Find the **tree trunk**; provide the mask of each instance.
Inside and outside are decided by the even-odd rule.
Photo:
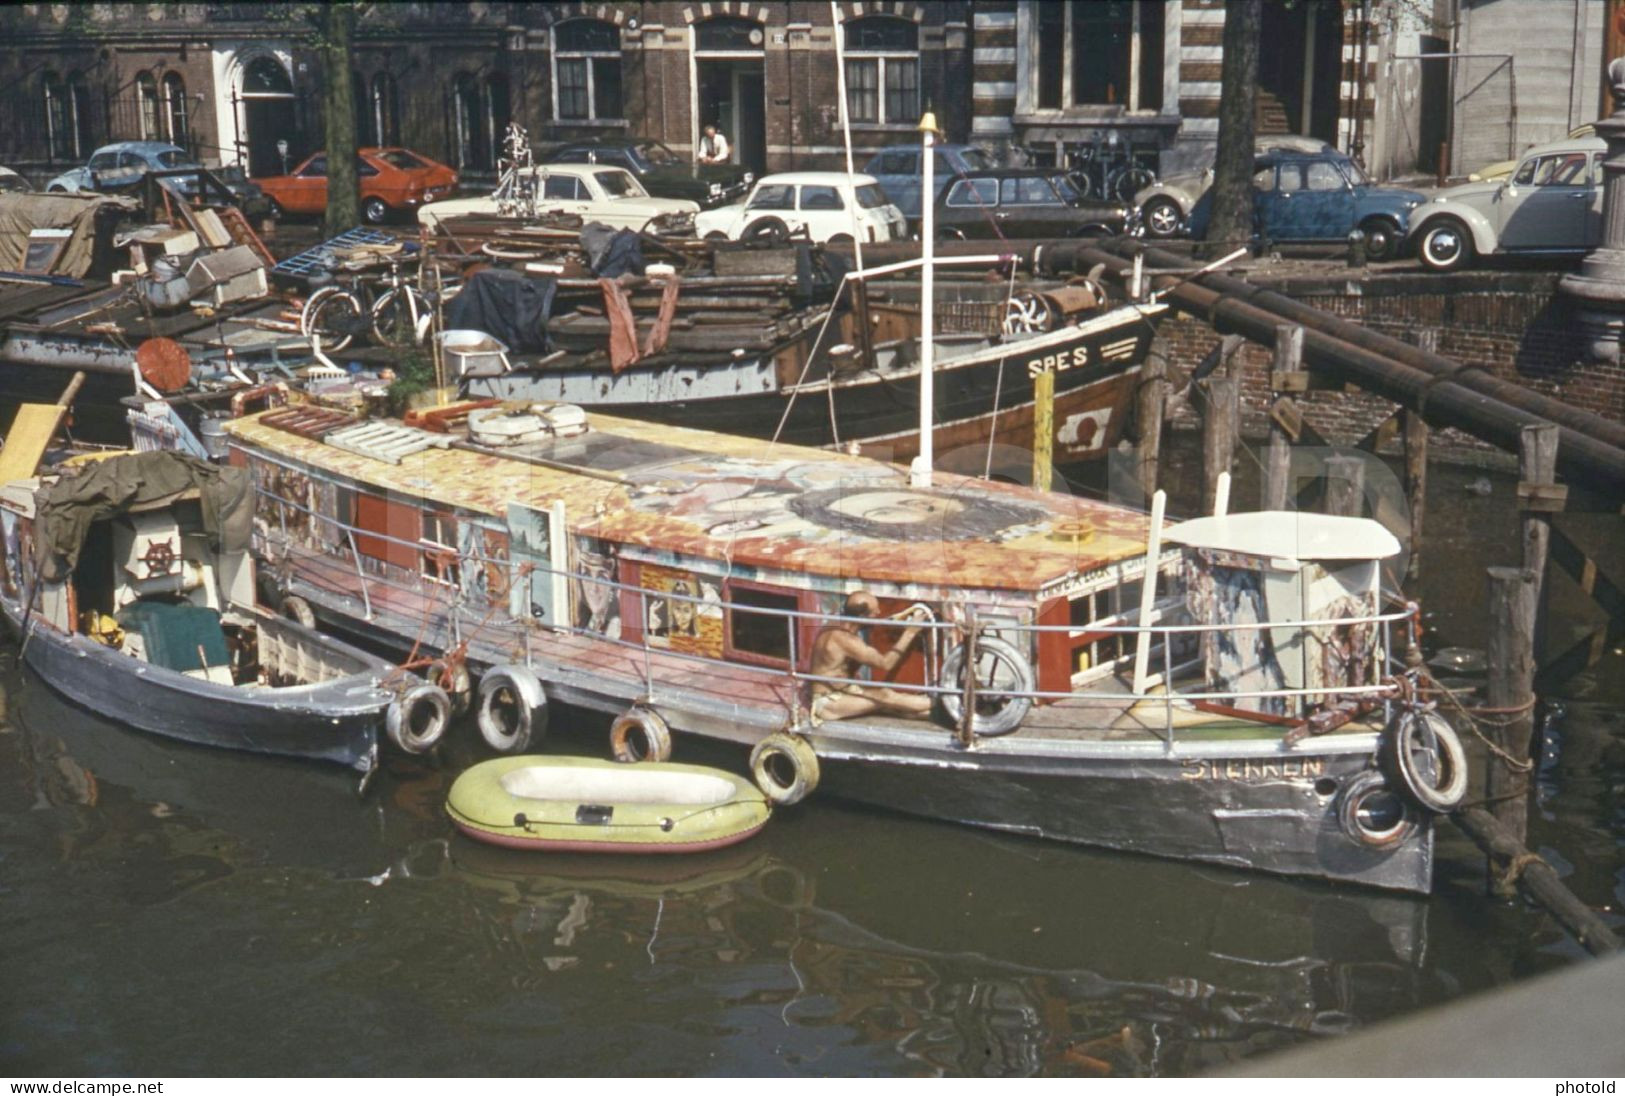
[[[1210,254],[1221,255],[1250,243],[1253,230],[1253,202],[1252,181],[1254,157],[1255,110],[1263,0],[1226,0],[1221,75],[1222,81],[1211,218],[1207,236]]]
[[[352,39],[355,21],[355,5],[347,2],[334,2],[321,6],[321,50],[327,86],[324,98],[324,124],[327,167],[327,204],[324,226],[325,235],[332,237],[356,227],[360,222],[356,157],[356,119],[350,63]]]

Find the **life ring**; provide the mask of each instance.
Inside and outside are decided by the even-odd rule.
[[[1412,710],[1402,711],[1383,738],[1384,753],[1390,775],[1416,805],[1432,813],[1447,814],[1460,805],[1466,795],[1468,780],[1467,759],[1461,741],[1447,721],[1436,712]],[[1430,754],[1434,759],[1432,775],[1426,772],[1419,759]]]
[[[980,737],[996,737],[1016,731],[1032,706],[1032,697],[1023,695],[998,697],[1001,692],[1024,694],[1035,691],[1035,680],[1031,664],[1011,643],[993,636],[981,636],[975,641],[978,668],[976,710],[971,717],[971,730]],[[940,695],[944,712],[953,724],[958,727],[962,719],[966,644],[960,644],[945,657],[939,676],[939,684],[944,691]],[[998,706],[993,709],[984,705],[983,692],[993,695]]]
[[[316,629],[316,618],[312,606],[303,598],[296,595],[288,595],[281,600],[281,615],[308,629]]]
[[[669,726],[657,712],[641,705],[634,705],[615,720],[610,729],[610,743],[614,759],[618,762],[628,763],[669,761],[672,753],[672,741]]]
[[[469,710],[472,694],[472,682],[465,663],[461,660],[441,659],[432,660],[423,670],[424,679],[444,688],[450,698],[453,716],[461,716]]]
[[[1417,826],[1413,805],[1395,793],[1382,773],[1375,770],[1365,770],[1351,779],[1343,789],[1337,807],[1337,821],[1345,835],[1362,844],[1376,848],[1384,848],[1399,844],[1409,837]],[[1385,806],[1375,800],[1384,796],[1391,802]]]
[[[547,698],[538,678],[527,667],[509,664],[483,674],[479,685],[477,722],[482,738],[493,749],[501,753],[520,753],[545,735],[547,724]]]
[[[390,704],[386,714],[386,730],[390,741],[404,752],[413,755],[423,754],[434,747],[443,736],[450,722],[452,706],[447,693],[437,685],[421,682],[406,690]]]
[[[776,732],[765,737],[753,748],[750,759],[752,775],[757,786],[770,801],[779,806],[793,805],[803,800],[817,788],[821,773],[817,754],[804,737],[783,732]]]

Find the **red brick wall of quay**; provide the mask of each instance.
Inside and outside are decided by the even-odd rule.
[[[1272,288],[1331,315],[1409,342],[1417,331],[1436,330],[1439,354],[1617,421],[1625,418],[1625,365],[1586,362],[1571,303],[1556,291],[1556,275],[1491,273],[1441,280],[1415,276],[1367,280],[1250,278],[1254,284]],[[1303,398],[1306,420],[1331,442],[1342,444],[1358,441],[1395,409],[1387,400],[1358,391],[1320,391]],[[1243,432],[1255,436],[1267,433],[1271,349],[1248,343],[1231,360],[1243,381]],[[1183,374],[1196,366],[1220,337],[1201,319],[1177,314],[1160,327],[1173,366]],[[1456,430],[1440,431],[1435,443],[1446,448],[1487,449],[1492,447]],[[1174,427],[1194,427],[1198,421],[1191,410],[1183,407],[1173,419]]]

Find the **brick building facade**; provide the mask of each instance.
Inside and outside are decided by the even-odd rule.
[[[594,133],[652,135],[687,156],[708,120],[729,133],[737,159],[758,171],[838,166],[843,162],[836,23],[844,44],[852,137],[860,165],[879,146],[913,140],[920,112],[931,106],[949,140],[976,142],[1004,158],[1020,147],[1047,163],[1109,138],[1168,173],[1207,165],[1217,138],[1223,0],[735,0],[574,0],[570,2],[362,4],[352,67],[362,142],[407,144],[478,177],[492,171],[507,121],[519,121],[540,142]],[[1444,141],[1453,138],[1459,162],[1481,154],[1473,140],[1517,144],[1549,137],[1585,112],[1591,76],[1614,48],[1603,23],[1621,0],[1513,6],[1473,0],[1267,0],[1257,101],[1259,132],[1312,134],[1362,157],[1379,177],[1433,166]],[[313,52],[311,3],[21,3],[0,8],[0,79],[12,93],[0,101],[0,161],[45,175],[77,163],[106,141],[147,137],[177,141],[205,157],[244,161],[259,175],[297,157],[321,145],[320,102],[328,77]],[[1513,64],[1490,60],[1428,61],[1492,33],[1545,45]],[[1444,121],[1457,100],[1503,121],[1499,128],[1466,114],[1452,135]]]

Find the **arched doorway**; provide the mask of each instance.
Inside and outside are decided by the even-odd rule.
[[[304,155],[305,151],[292,82],[287,69],[278,57],[260,53],[244,61],[240,67],[237,92],[239,125],[238,136],[239,156],[245,162],[250,176],[266,176],[284,174]]]
[[[703,126],[715,123],[731,142],[734,161],[761,176],[766,167],[765,97],[763,51],[765,37],[763,25],[752,20],[731,16],[718,16],[696,23],[693,32],[695,107],[694,141],[696,149]]]

